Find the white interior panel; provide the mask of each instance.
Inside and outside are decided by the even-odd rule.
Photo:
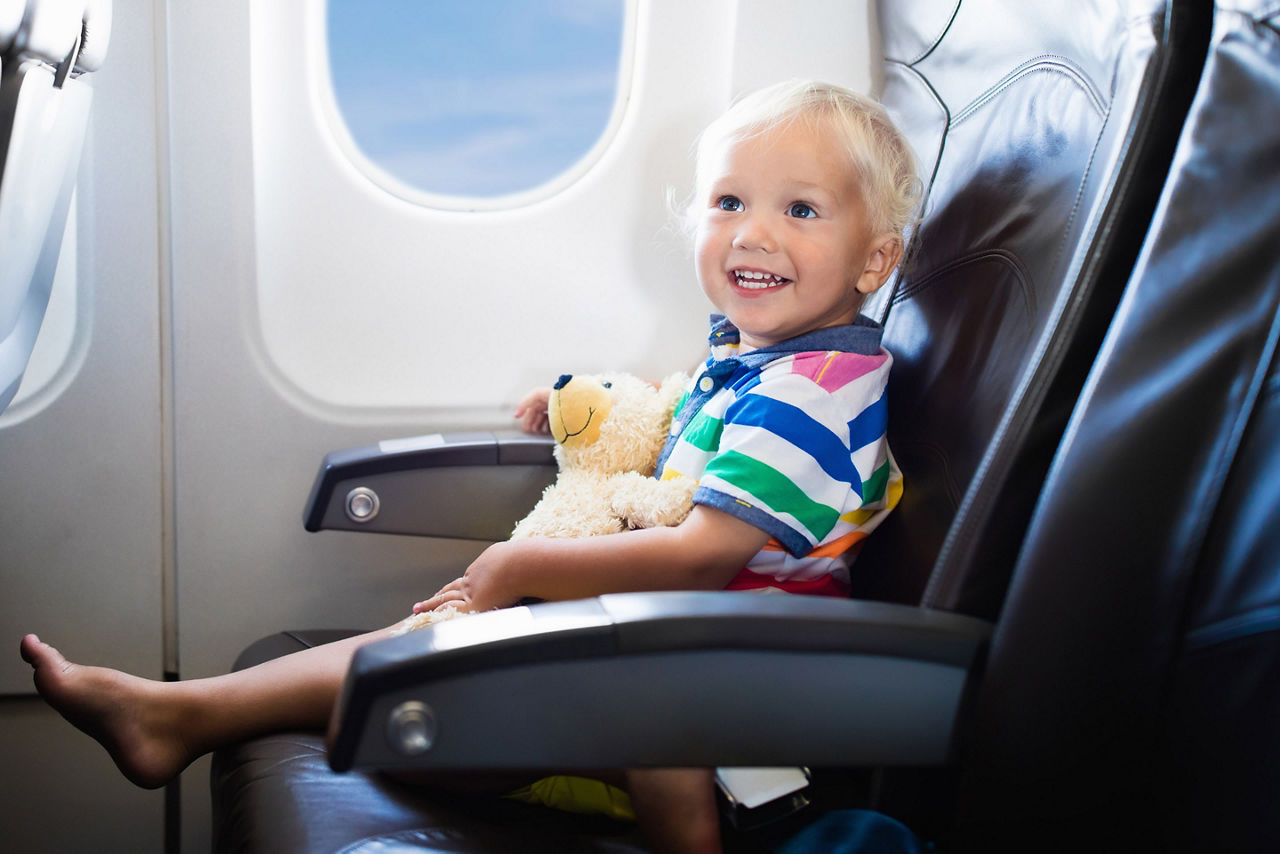
[[[321,0],[116,1],[111,51],[94,79],[95,98],[78,197],[48,315],[21,398],[0,421],[0,522],[0,624],[10,638],[36,630],[74,658],[154,677],[176,670],[185,678],[224,672],[240,648],[264,634],[290,628],[371,626],[391,621],[462,569],[484,544],[303,530],[300,515],[315,472],[326,451],[407,435],[514,423],[508,410],[530,385],[547,383],[563,372],[615,368],[657,378],[700,357],[708,305],[694,281],[689,243],[674,227],[667,200],[689,192],[693,137],[735,94],[789,76],[815,76],[863,89],[875,89],[867,2],[736,0],[633,0],[629,83],[616,131],[597,159],[558,192],[506,210],[446,211],[408,202],[372,182],[346,155],[331,122]],[[93,786],[68,788],[112,809],[80,810],[63,846],[158,850],[158,795],[140,796],[94,751]],[[28,737],[58,742],[53,752],[13,752],[14,780],[25,779],[46,756],[59,779],[88,741],[24,698],[0,714],[9,747]],[[206,762],[183,776],[183,850],[208,850]],[[52,815],[59,793],[24,785],[5,790],[15,815]],[[29,694],[30,670],[15,655],[0,661],[0,694]],[[128,837],[125,814],[147,827]]]
[[[878,95],[883,82],[874,1],[811,0],[782,4],[774,0],[739,0],[733,51],[734,96],[744,94],[788,76],[817,79],[847,87],[860,92]]]
[[[154,34],[148,2],[120,0],[118,6],[143,6],[135,26],[121,29],[113,46],[122,58],[93,75],[94,99],[74,204],[46,319],[36,345],[37,359],[24,378],[22,399],[0,418],[0,572],[0,630],[15,641],[25,632],[36,631],[71,655],[111,663],[151,677],[162,674],[161,455],[159,323],[158,319]],[[0,657],[0,695],[32,692],[30,668],[15,655]]]
[[[31,669],[17,656],[16,643],[25,632],[37,632],[78,662],[113,665],[154,679],[163,676],[162,446],[157,193],[156,61],[164,32],[156,30],[154,0],[114,0],[117,20],[109,62],[87,79],[94,95],[77,188],[48,310],[17,402],[0,419],[0,632],[7,652],[0,660],[0,804],[0,849],[7,851],[162,851],[164,794],[139,790],[122,777],[105,751],[32,696]]]
[[[410,407],[476,423],[506,417],[510,405],[532,385],[548,383],[561,373],[615,369],[658,377],[698,359],[708,305],[694,281],[688,240],[674,228],[668,199],[688,194],[690,143],[733,94],[789,76],[818,76],[863,89],[872,87],[866,5],[814,0],[789,6],[783,23],[777,4],[659,0],[638,3],[628,27],[634,67],[620,75],[627,90],[619,128],[601,158],[557,195],[505,210],[457,211],[407,202],[376,184],[348,157],[328,90],[322,3],[299,0],[251,6],[253,129],[257,282],[250,332],[274,380],[301,405],[328,410]]]
[[[261,350],[280,379],[311,401],[333,407],[402,407],[469,412],[484,421],[535,384],[549,384],[559,373],[612,368],[656,375],[689,365],[697,358],[707,307],[692,275],[687,241],[670,229],[665,190],[686,193],[689,144],[708,115],[721,108],[729,89],[729,52],[731,2],[677,3],[642,3],[631,25],[639,73],[620,75],[632,80],[620,126],[607,150],[585,174],[551,198],[507,210],[471,212],[435,209],[404,201],[375,184],[348,159],[333,130],[319,3],[253,5],[253,125],[258,284],[255,305]]]

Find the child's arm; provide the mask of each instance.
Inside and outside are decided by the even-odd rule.
[[[509,606],[527,597],[549,600],[586,598],[606,593],[663,590],[723,589],[770,538],[765,531],[712,507],[698,505],[681,525],[628,531],[617,534],[583,538],[527,538],[495,544],[480,555],[460,578],[446,585],[432,597],[414,605],[415,614],[451,604],[462,610],[480,611]]]

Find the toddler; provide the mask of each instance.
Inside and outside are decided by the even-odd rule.
[[[695,238],[696,278],[714,306],[709,355],[677,410],[656,477],[685,475],[699,482],[691,514],[681,525],[582,539],[531,538],[498,543],[485,550],[459,577],[413,607],[416,613],[450,606],[470,612],[509,606],[522,599],[566,600],[622,591],[750,589],[847,596],[850,562],[860,543],[896,504],[902,482],[886,443],[885,387],[892,357],[880,347],[881,327],[859,313],[864,299],[885,284],[903,256],[904,236],[918,205],[920,189],[910,148],[876,102],[834,86],[789,81],[739,100],[703,133],[697,150],[695,195],[685,215]],[[387,629],[278,658],[238,673],[181,682],[153,682],[112,670],[72,664],[32,634],[22,639],[21,654],[33,667],[36,688],[63,716],[103,744],[126,777],[140,786],[162,786],[203,753],[275,730],[326,728],[354,649],[390,635]],[[620,773],[642,828],[660,851],[716,851],[721,844],[711,771],[650,769]],[[534,390],[516,410],[526,429],[545,429],[547,389]]]

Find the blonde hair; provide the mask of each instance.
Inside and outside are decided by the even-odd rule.
[[[894,233],[906,241],[906,233],[916,221],[923,188],[917,174],[915,156],[906,138],[895,126],[882,106],[876,100],[841,87],[815,81],[795,80],[775,84],[742,97],[705,129],[698,139],[695,160],[695,192],[685,212],[685,225],[692,231],[706,199],[714,159],[729,147],[797,121],[823,123],[842,136],[851,166],[859,184],[870,224],[875,233]]]

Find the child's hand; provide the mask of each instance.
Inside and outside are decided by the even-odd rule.
[[[413,607],[413,613],[417,614],[435,610],[451,605],[460,611],[475,612],[505,607],[515,604],[520,597],[504,593],[501,587],[500,579],[504,557],[510,546],[506,541],[489,547],[472,563],[463,576],[447,584],[430,598],[417,603]]]
[[[549,434],[548,408],[549,398],[552,390],[549,386],[532,389],[518,405],[515,411],[515,417],[521,420],[522,429],[526,432],[536,434]]]

